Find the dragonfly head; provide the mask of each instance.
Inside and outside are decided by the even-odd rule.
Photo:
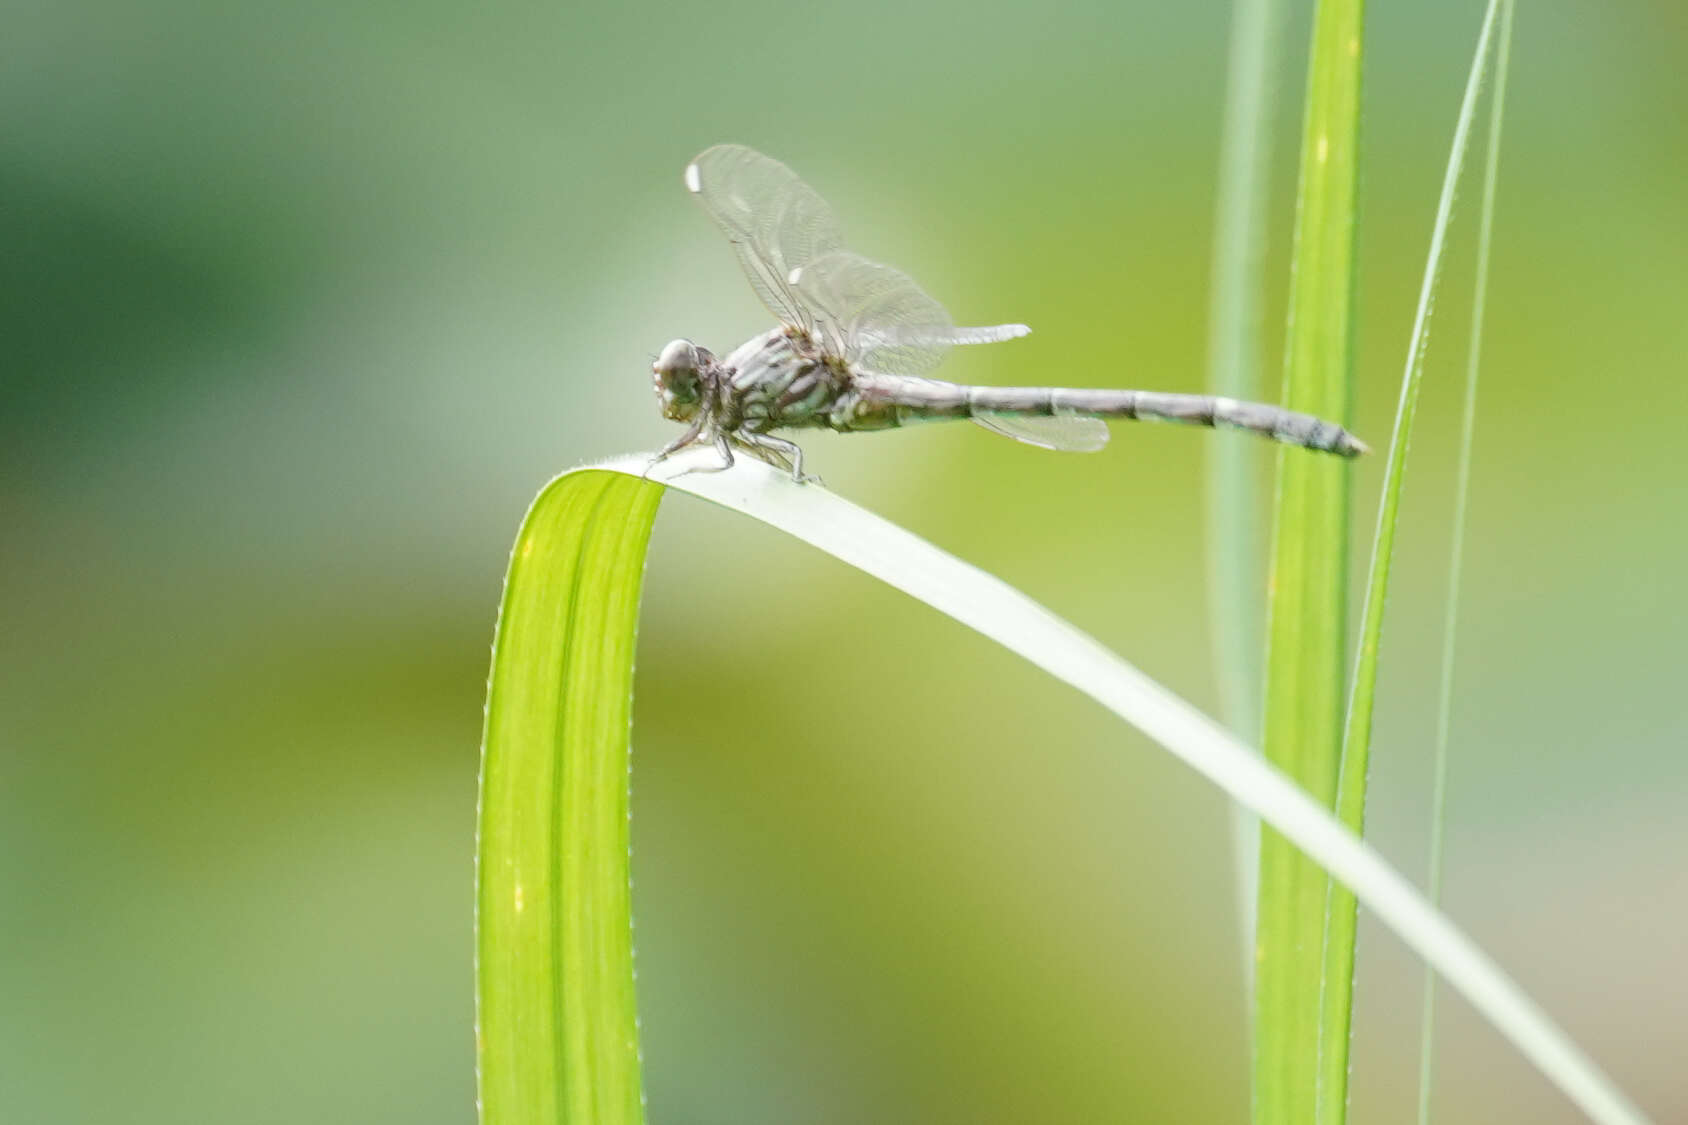
[[[665,418],[677,421],[689,421],[695,418],[702,404],[705,372],[714,365],[714,357],[709,351],[683,339],[676,339],[667,344],[652,367],[654,384]]]

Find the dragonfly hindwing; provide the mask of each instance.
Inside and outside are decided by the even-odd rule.
[[[1090,452],[1102,449],[1109,442],[1110,432],[1106,422],[1096,417],[1071,415],[1043,416],[985,413],[975,413],[971,419],[983,428],[1024,443],[1052,450]]]

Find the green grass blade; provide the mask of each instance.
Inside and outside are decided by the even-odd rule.
[[[1498,0],[1491,0],[1482,26],[1459,112],[1432,232],[1389,453],[1372,554],[1338,789],[1337,816],[1345,825],[1363,835],[1370,742],[1382,632],[1398,515],[1433,306],[1452,209],[1496,22]],[[1323,950],[1327,986],[1322,1008],[1327,1035],[1321,1066],[1321,1121],[1341,1121],[1338,1097],[1345,1104],[1349,1056],[1349,1033],[1357,919],[1356,900],[1346,888],[1332,884],[1326,911]]]
[[[1427,894],[1431,902],[1439,907],[1441,895],[1449,746],[1458,617],[1475,428],[1478,385],[1501,140],[1514,11],[1512,0],[1502,0],[1500,25],[1484,167],[1464,399],[1462,409],[1445,619],[1435,738]],[[1426,968],[1422,994],[1418,1125],[1429,1125],[1434,1055],[1434,1018],[1436,983],[1434,971]]]
[[[649,454],[565,474],[542,491],[518,536],[502,609],[489,694],[479,855],[478,1028],[482,1120],[485,1125],[619,1125],[640,1120],[638,1056],[630,958],[631,924],[626,875],[626,749],[636,609],[644,551],[662,487],[643,480]],[[925,601],[1095,699],[1198,770],[1329,869],[1599,1123],[1634,1125],[1645,1120],[1500,970],[1377,854],[1229,731],[1015,589],[825,491],[745,458],[730,473],[682,473],[713,461],[713,450],[693,450],[656,468],[654,480],[764,521]]]
[[[496,638],[485,722],[477,867],[477,1058],[481,1125],[640,1125],[643,1117],[633,980],[628,862],[628,752],[634,637],[647,542],[663,488],[619,474],[588,473],[563,476],[542,491],[526,517],[513,550]]]
[[[1268,759],[1298,781],[1320,803],[1329,807],[1336,797],[1345,675],[1348,528],[1351,468],[1345,463],[1295,450],[1281,453],[1269,598],[1264,747]],[[1364,7],[1360,0],[1320,0],[1315,14],[1302,142],[1285,368],[1285,401],[1291,408],[1338,420],[1348,417],[1351,389],[1356,198]],[[1321,869],[1275,831],[1262,831],[1256,957],[1253,1110],[1255,1125],[1306,1125],[1317,1118],[1323,968],[1321,941],[1328,879]]]
[[[1237,0],[1233,12],[1216,206],[1208,350],[1210,392],[1243,400],[1264,399],[1264,275],[1275,84],[1282,14],[1279,0]],[[1223,715],[1228,726],[1244,740],[1255,743],[1260,735],[1264,636],[1264,586],[1260,577],[1265,555],[1261,482],[1264,451],[1256,442],[1218,441],[1208,443],[1208,550],[1212,640]],[[1246,953],[1245,972],[1252,977],[1259,827],[1256,819],[1234,806],[1233,833],[1240,924]]]

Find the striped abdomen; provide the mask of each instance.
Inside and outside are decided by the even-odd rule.
[[[865,429],[923,420],[987,416],[1125,418],[1233,428],[1260,434],[1285,443],[1351,457],[1367,452],[1368,446],[1338,424],[1272,405],[1212,396],[1130,390],[1047,388],[994,388],[888,377],[866,377],[855,381],[868,415],[878,416]]]

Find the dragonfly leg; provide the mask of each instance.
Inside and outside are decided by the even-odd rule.
[[[721,461],[719,465],[699,469],[696,471],[713,472],[725,471],[732,468],[735,463],[735,459],[728,436],[724,433],[717,433],[713,442],[714,447],[721,457]]]
[[[795,442],[769,435],[741,432],[738,436],[745,444],[774,455],[768,459],[790,471],[794,481],[798,483],[811,482],[820,483],[819,478],[805,474],[803,470],[803,451]]]
[[[660,449],[647,466],[642,476],[647,479],[651,471],[660,463],[681,449],[695,442],[701,434],[704,420],[700,418],[678,437]]]
[[[711,473],[724,471],[732,468],[735,462],[728,436],[724,433],[718,432],[712,440],[712,444],[721,457],[721,462],[715,465],[705,466],[691,466],[681,471],[677,476],[681,476],[696,472],[702,473],[706,472]]]

